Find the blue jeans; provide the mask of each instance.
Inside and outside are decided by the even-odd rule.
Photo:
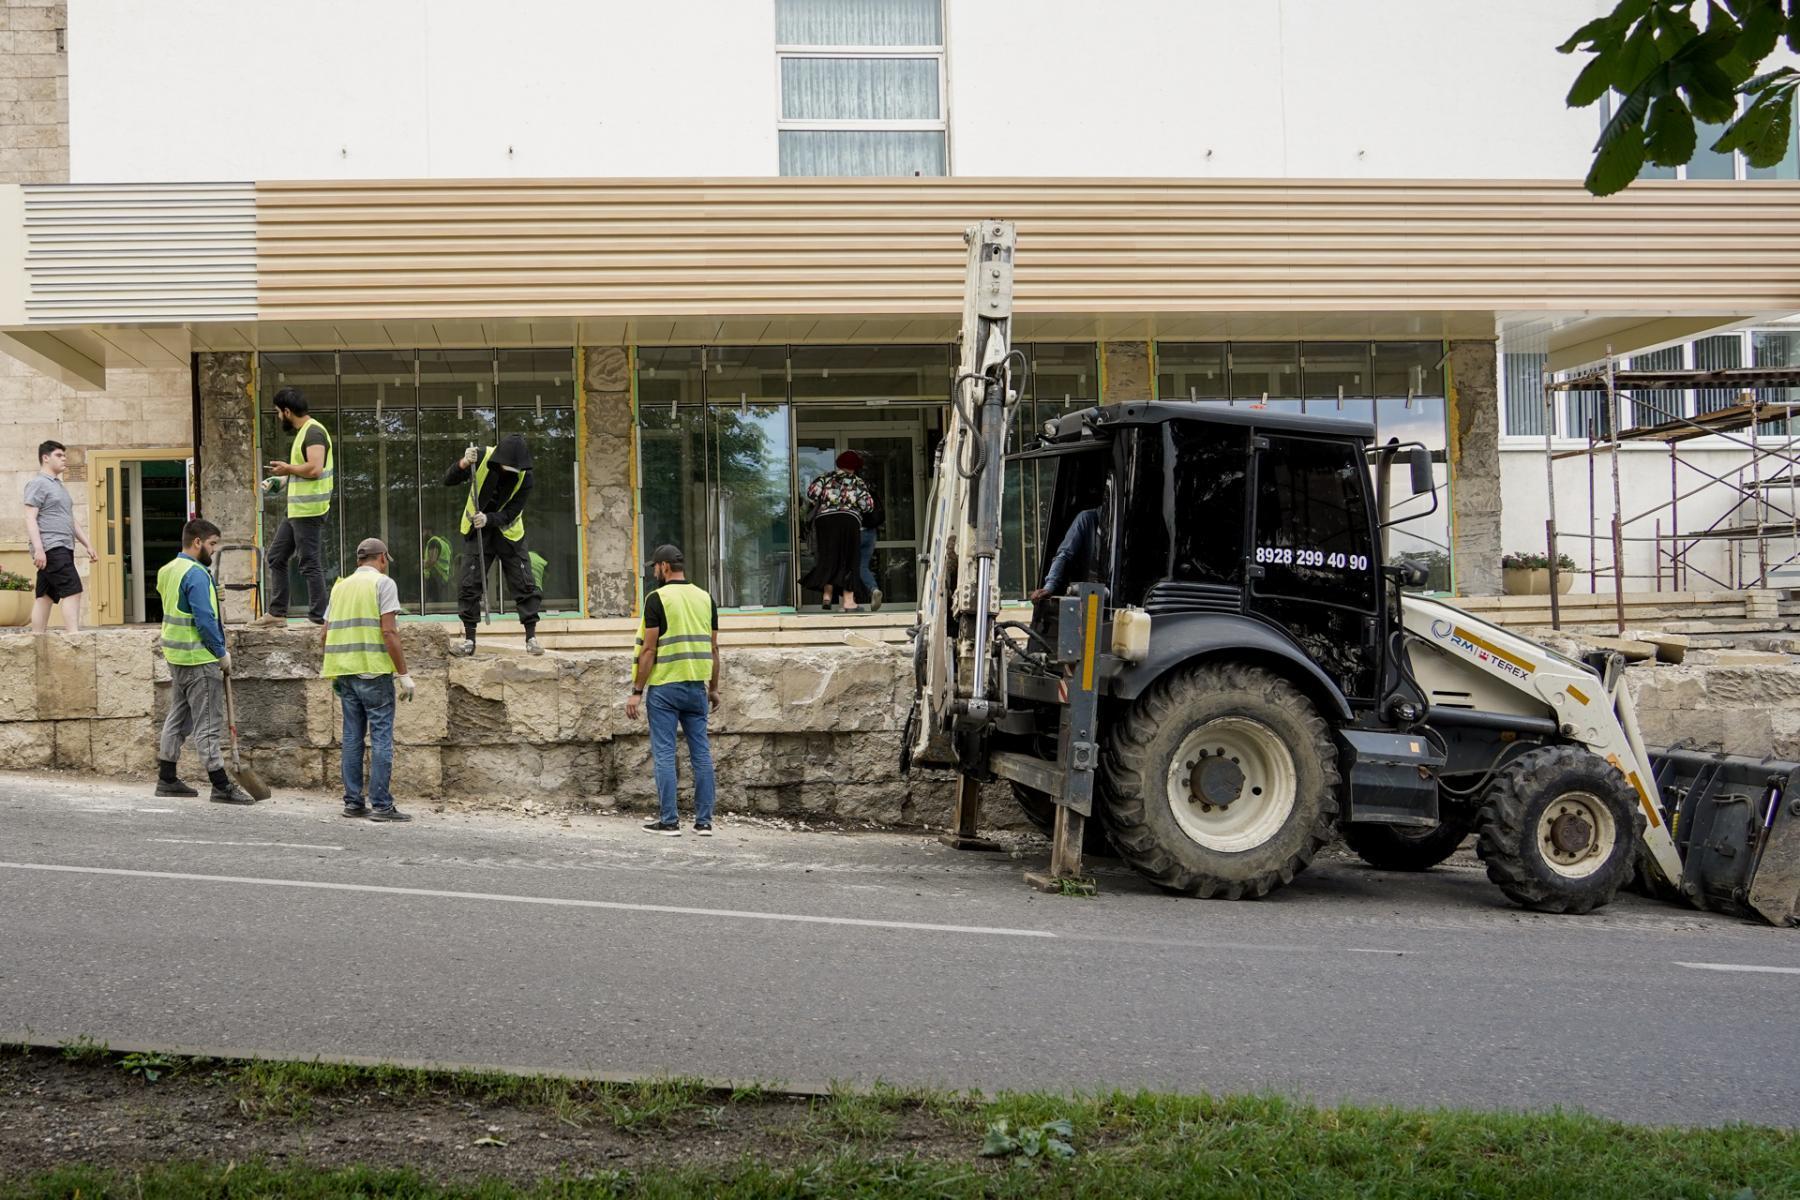
[[[340,688],[343,723],[341,750],[341,769],[344,785],[344,804],[352,806],[364,804],[363,748],[366,729],[370,747],[370,775],[367,792],[368,803],[377,810],[391,809],[395,803],[390,790],[395,709],[395,686],[391,674],[365,680],[354,674],[336,678]]]
[[[872,560],[877,538],[877,530],[870,528],[864,528],[861,533],[859,552],[859,576],[864,594],[863,599],[869,599],[878,585],[872,569]]]
[[[678,824],[677,793],[677,728],[685,735],[695,782],[695,824],[710,824],[714,814],[716,784],[707,727],[709,701],[705,682],[685,681],[648,687],[645,699],[661,818],[663,824]]]

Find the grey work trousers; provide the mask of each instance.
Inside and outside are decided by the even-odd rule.
[[[224,728],[223,674],[217,662],[192,666],[171,664],[171,704],[160,735],[159,756],[163,761],[178,761],[183,742],[191,738],[204,767],[210,772],[224,767],[221,745]]]

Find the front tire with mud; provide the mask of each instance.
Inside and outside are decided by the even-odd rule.
[[[1327,724],[1300,690],[1269,670],[1240,664],[1212,664],[1182,669],[1158,681],[1115,723],[1106,744],[1102,771],[1103,813],[1113,845],[1130,865],[1161,886],[1202,897],[1258,898],[1291,881],[1335,835],[1341,781],[1337,750]]]
[[[1550,913],[1585,913],[1606,905],[1634,873],[1644,821],[1635,790],[1618,768],[1585,749],[1567,745],[1540,748],[1520,756],[1501,770],[1490,786],[1479,818],[1477,852],[1486,864],[1488,876],[1510,899],[1531,910]]]

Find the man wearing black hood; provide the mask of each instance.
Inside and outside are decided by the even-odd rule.
[[[464,628],[464,640],[451,648],[452,655],[473,655],[485,580],[482,575],[482,560],[501,562],[503,576],[513,596],[530,655],[542,655],[543,649],[535,636],[542,596],[535,582],[526,545],[523,514],[532,486],[532,458],[523,436],[508,433],[494,447],[469,446],[444,477],[446,486],[470,485],[459,523],[465,540],[459,596],[459,615]]]

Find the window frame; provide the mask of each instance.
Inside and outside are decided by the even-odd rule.
[[[774,73],[777,143],[783,132],[933,132],[942,134],[944,178],[954,176],[953,151],[950,129],[947,65],[948,17],[943,0],[939,0],[940,43],[933,45],[840,45],[775,43],[776,68]],[[936,68],[938,117],[934,119],[799,118],[786,117],[783,64],[789,59],[918,59],[934,61]],[[829,178],[820,176],[782,176],[793,178]]]

